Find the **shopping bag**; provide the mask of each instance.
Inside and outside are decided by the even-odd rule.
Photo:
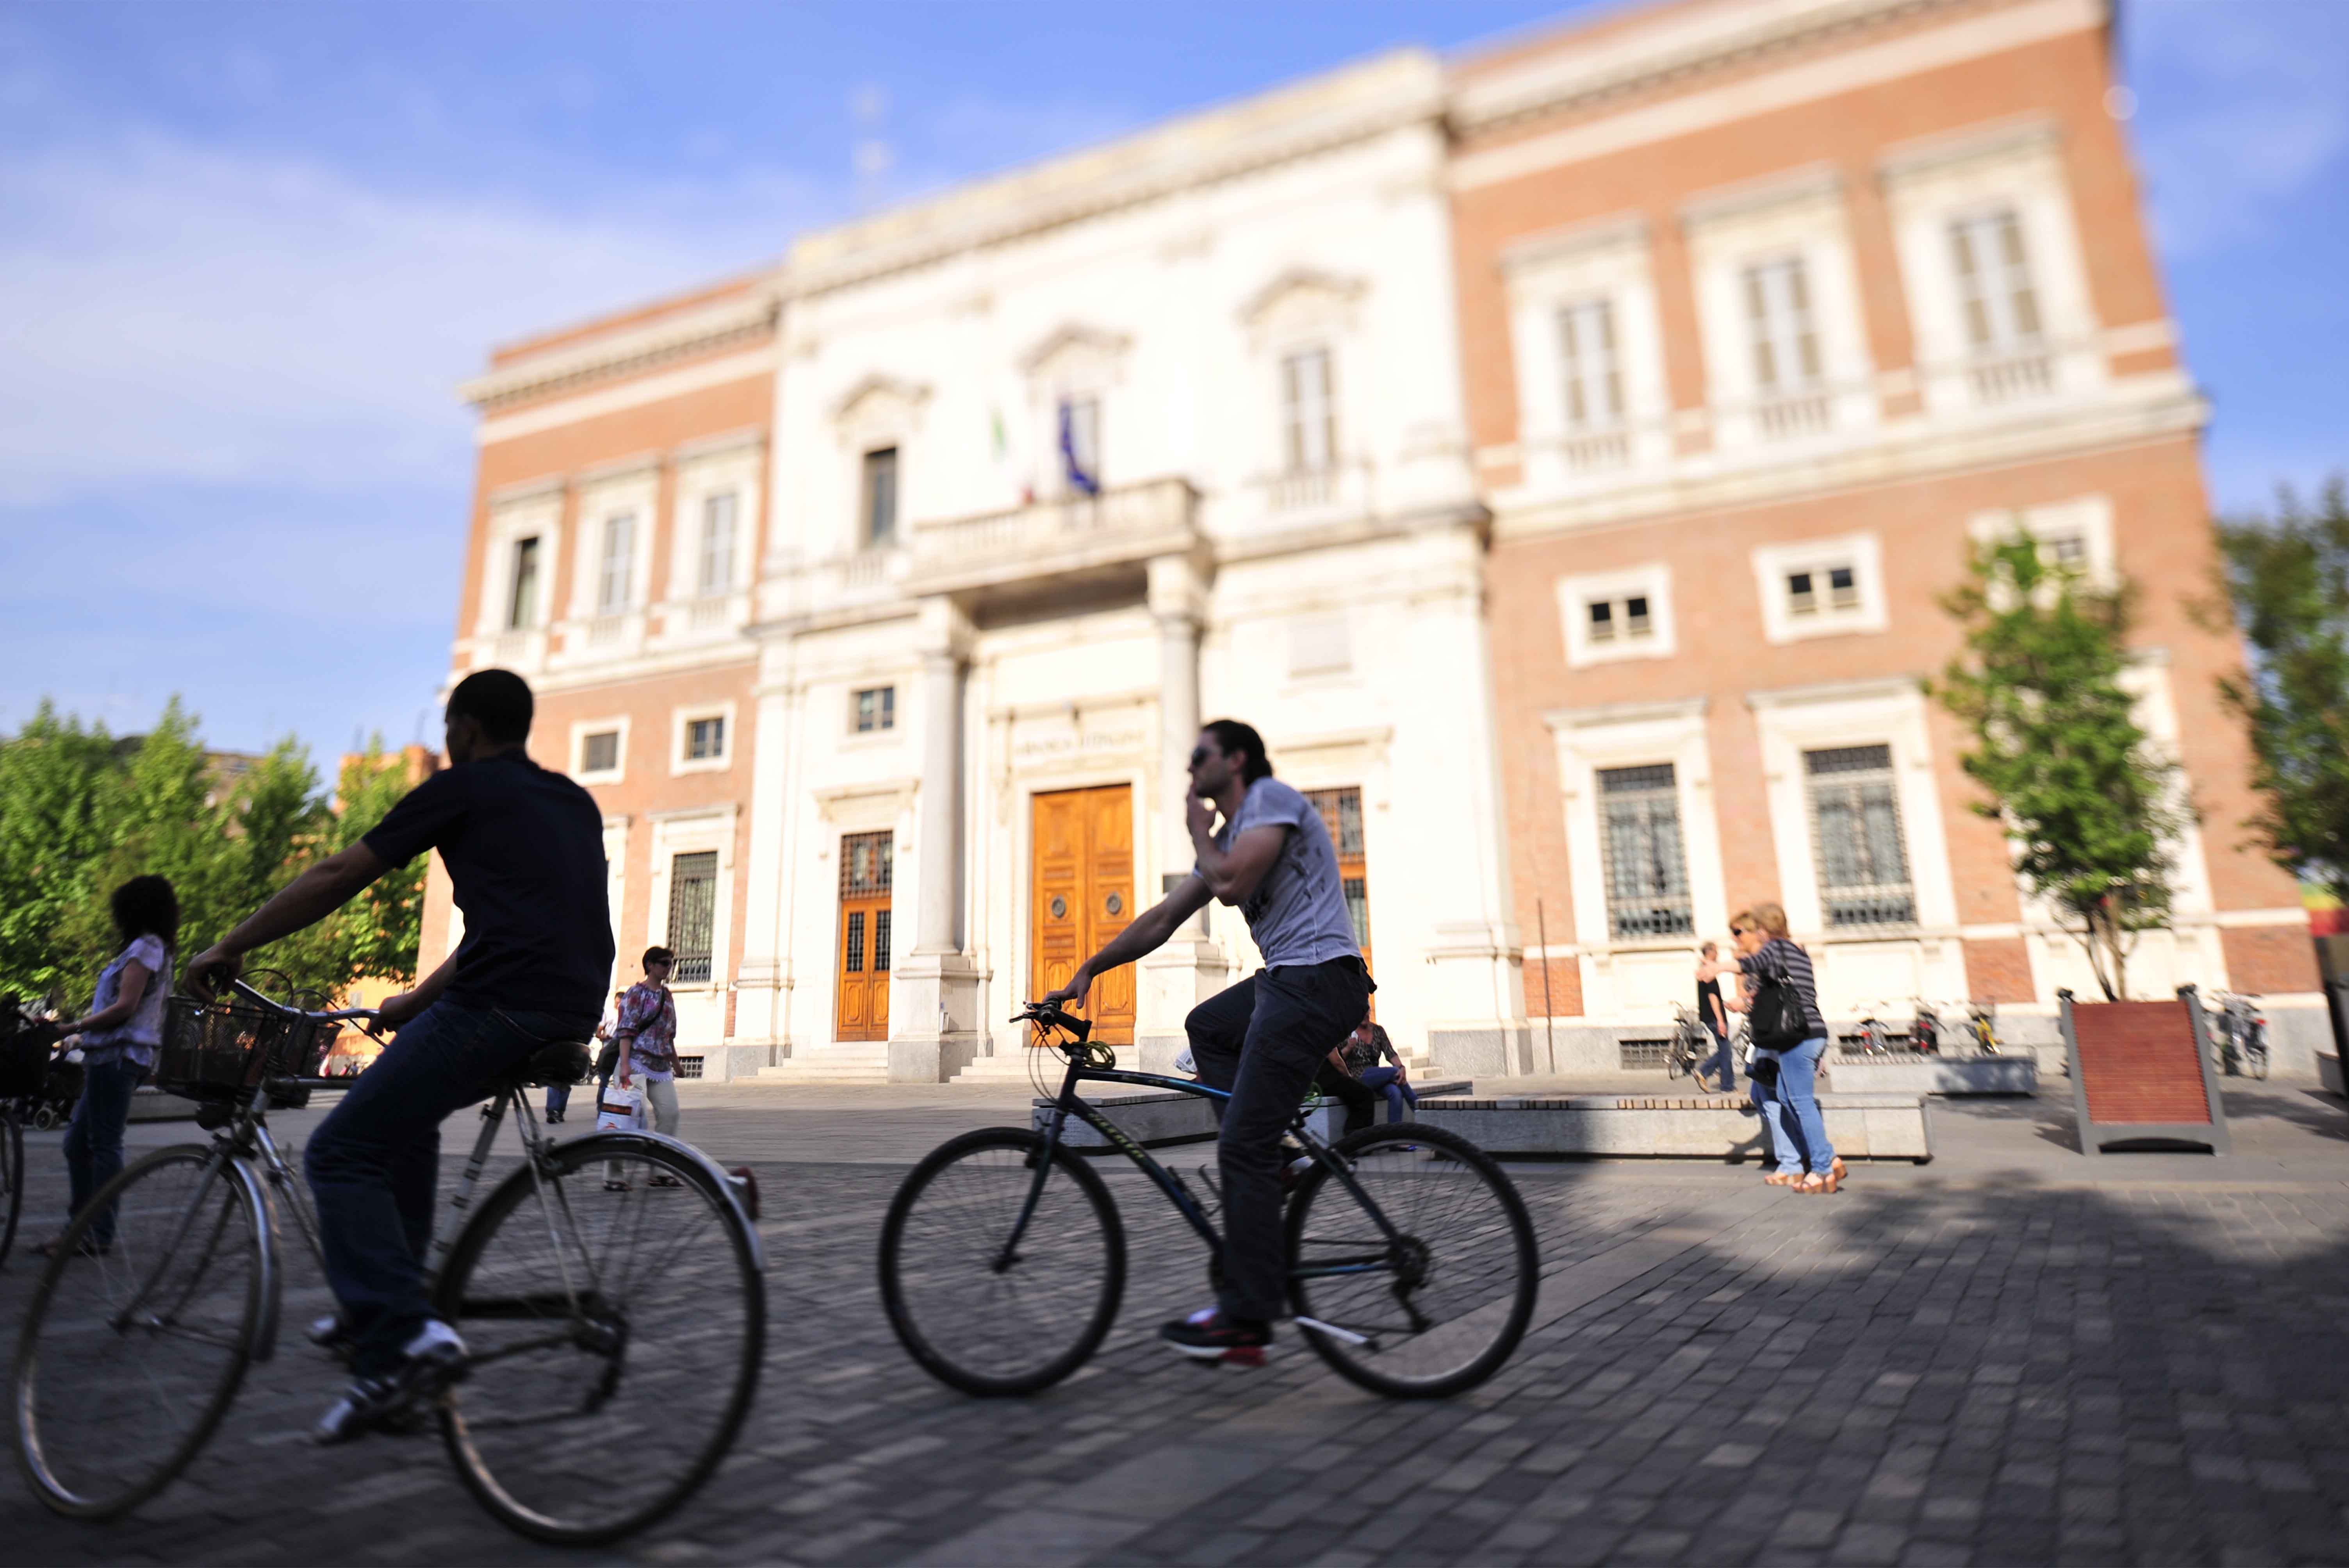
[[[596,1125],[598,1130],[640,1131],[645,1124],[645,1098],[641,1090],[632,1088],[623,1088],[615,1083],[605,1086],[599,1098]]]

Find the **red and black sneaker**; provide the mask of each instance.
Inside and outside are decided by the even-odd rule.
[[[1246,1367],[1261,1367],[1265,1359],[1265,1349],[1272,1341],[1271,1326],[1264,1321],[1226,1318],[1217,1309],[1209,1308],[1164,1325],[1159,1334],[1163,1342],[1181,1354],[1204,1361]]]

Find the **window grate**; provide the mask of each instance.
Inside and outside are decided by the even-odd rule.
[[[698,1056],[679,1056],[675,1058],[674,1077],[678,1079],[701,1079],[704,1076],[705,1058]]]
[[[845,835],[842,841],[842,868],[841,896],[844,898],[863,898],[885,895],[892,892],[894,867],[894,834],[887,831]]]
[[[1619,1066],[1621,1070],[1661,1069],[1668,1065],[1672,1041],[1668,1039],[1626,1039],[1619,1042]]]
[[[1693,929],[1673,765],[1658,764],[1598,770],[1603,862],[1611,936],[1632,940],[1683,934]]]
[[[1822,748],[1805,753],[1816,862],[1826,923],[1831,929],[1910,925],[1917,919],[1889,745]]]
[[[713,851],[679,854],[672,860],[667,944],[676,954],[674,979],[681,985],[705,984],[711,980],[718,854]]]

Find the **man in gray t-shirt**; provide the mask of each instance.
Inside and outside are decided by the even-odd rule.
[[[1190,875],[1077,969],[1068,985],[1041,1000],[1081,1006],[1094,977],[1156,949],[1212,898],[1240,909],[1265,962],[1262,971],[1193,1009],[1185,1026],[1202,1082],[1229,1093],[1223,1107],[1218,1152],[1226,1203],[1223,1281],[1216,1306],[1164,1325],[1160,1337],[1187,1356],[1257,1365],[1286,1300],[1279,1137],[1327,1057],[1364,1017],[1371,987],[1345,903],[1333,845],[1320,816],[1297,790],[1273,778],[1258,732],[1235,720],[1217,720],[1203,727],[1190,759],[1189,830],[1198,858]]]

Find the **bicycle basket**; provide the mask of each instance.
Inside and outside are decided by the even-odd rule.
[[[292,1017],[243,1002],[203,1003],[191,996],[171,996],[155,1074],[157,1086],[169,1093],[197,1099],[234,1099],[248,1094],[266,1078],[315,1076],[334,1032],[305,1018]]]

